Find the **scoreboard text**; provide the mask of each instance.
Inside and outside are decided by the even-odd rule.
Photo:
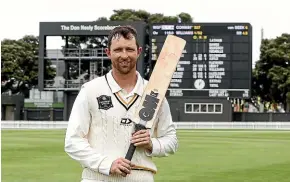
[[[186,45],[179,63],[170,83],[167,95],[172,97],[181,96],[212,97],[225,97],[246,98],[250,98],[252,65],[252,26],[248,23],[194,23],[190,24],[152,24],[150,28],[150,45],[151,43],[150,56],[152,63],[156,61],[164,43],[167,35],[171,34],[182,38],[187,41]]]

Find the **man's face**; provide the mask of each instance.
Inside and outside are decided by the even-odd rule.
[[[122,36],[117,36],[112,38],[111,45],[110,49],[106,49],[106,52],[108,56],[111,60],[113,69],[116,69],[119,73],[123,74],[127,74],[131,71],[136,70],[136,63],[139,56],[141,52],[142,48],[137,49],[136,41],[133,35],[131,39],[126,39]]]

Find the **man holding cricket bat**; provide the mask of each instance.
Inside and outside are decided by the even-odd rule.
[[[169,105],[166,99],[163,100],[160,108],[157,113],[157,117],[151,129],[143,129],[134,133],[134,129],[135,122],[132,118],[140,101],[144,90],[148,81],[143,79],[136,69],[137,60],[142,50],[138,43],[136,30],[130,26],[119,26],[112,30],[108,38],[109,43],[106,52],[112,63],[112,70],[105,75],[94,79],[84,84],[81,89],[74,103],[69,120],[65,138],[65,152],[73,159],[79,162],[83,166],[82,178],[82,182],[89,182],[110,181],[119,182],[123,181],[130,182],[150,182],[154,181],[154,175],[157,171],[156,165],[152,162],[152,157],[165,157],[176,152],[178,145],[175,128],[172,121]],[[131,143],[135,143],[136,149],[131,161],[124,158]]]

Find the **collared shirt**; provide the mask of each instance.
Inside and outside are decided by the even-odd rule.
[[[65,138],[65,151],[69,156],[80,163],[85,168],[105,175],[109,175],[111,164],[120,156],[125,156],[130,144],[130,139],[133,128],[134,130],[133,122],[128,120],[134,113],[141,99],[142,94],[148,82],[142,78],[138,72],[136,72],[138,77],[137,82],[132,92],[128,94],[123,92],[112,76],[112,71],[103,76],[90,81],[83,85],[74,103],[69,120]],[[147,157],[163,157],[176,152],[178,145],[175,128],[172,119],[168,102],[164,99],[157,114],[157,119],[150,131],[153,148],[151,153],[144,151]],[[156,170],[156,166],[138,150],[132,162],[138,162],[147,167]],[[141,160],[137,159],[138,155]]]
[[[121,104],[125,106],[123,107],[131,107],[139,97],[141,97],[143,92],[146,80],[143,79],[139,73],[140,72],[136,72],[137,80],[136,84],[132,91],[129,93],[126,92],[126,90],[121,88],[118,84],[113,77],[112,72],[111,70],[109,73],[105,75],[105,78],[112,92],[116,97],[120,103]]]

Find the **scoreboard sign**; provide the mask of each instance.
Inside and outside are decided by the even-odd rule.
[[[164,43],[167,35],[171,34],[185,39],[187,43],[168,89],[167,96],[176,97],[185,96],[200,97],[214,97],[225,98],[229,97],[240,98],[250,98],[252,66],[252,26],[248,23],[193,23],[191,24],[151,24],[150,29],[150,42],[151,46],[150,53],[150,58],[154,64],[157,59]]]

